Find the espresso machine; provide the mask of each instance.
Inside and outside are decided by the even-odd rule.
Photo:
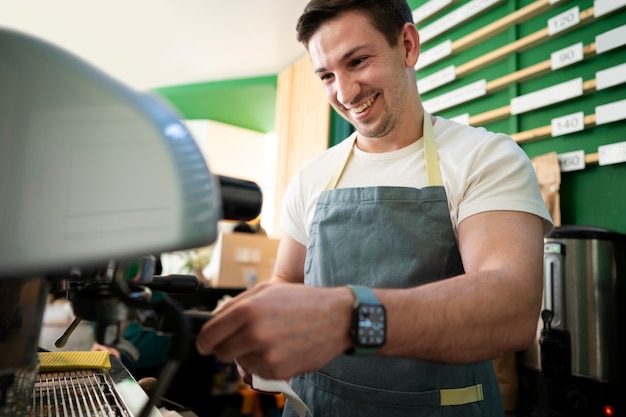
[[[249,220],[259,215],[263,195],[255,183],[213,174],[188,130],[171,107],[153,95],[133,90],[65,50],[28,34],[0,28],[0,417],[46,416],[50,415],[149,416],[159,415],[154,405],[171,380],[185,354],[191,336],[211,315],[182,310],[169,301],[152,302],[151,291],[194,292],[198,283],[194,276],[154,276],[154,254],[195,248],[212,244],[217,236],[217,224],[220,219]],[[39,383],[38,343],[46,300],[52,289],[64,292],[72,304],[77,319],[94,322],[97,342],[112,346],[120,342],[120,323],[134,319],[147,327],[173,335],[172,352],[152,396],[134,406],[129,398],[145,398],[131,387],[131,395],[124,395],[120,387],[133,381],[120,363],[114,363],[109,372],[76,376],[74,381],[83,381],[69,389],[66,374],[61,388],[44,398],[44,386]],[[131,283],[126,278],[130,264],[141,258],[139,271]],[[58,341],[71,336],[72,327]],[[61,408],[66,403],[72,404],[72,410]]]
[[[542,312],[538,323],[536,340],[520,355],[520,417],[613,417],[626,416],[626,402],[624,395],[626,384],[626,349],[624,311],[624,297],[626,293],[626,235],[600,228],[568,225],[555,228],[544,240],[544,294]]]

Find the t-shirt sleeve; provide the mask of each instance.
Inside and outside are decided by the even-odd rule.
[[[470,216],[484,211],[501,210],[523,211],[534,214],[544,219],[544,230],[547,234],[552,228],[552,220],[542,198],[534,169],[528,157],[520,147],[510,137],[500,134],[495,134],[484,142],[471,163],[463,199],[459,206],[458,223]]]

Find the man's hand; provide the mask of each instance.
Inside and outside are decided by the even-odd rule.
[[[310,287],[299,284],[274,284],[260,284],[232,299],[215,312],[215,317],[203,325],[195,343],[200,354],[206,355],[213,354],[222,361],[236,360],[245,382],[252,373],[268,379],[287,379],[295,375],[318,369],[350,347],[349,330],[353,297],[351,291],[347,287],[326,288]]]

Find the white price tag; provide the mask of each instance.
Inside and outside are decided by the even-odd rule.
[[[485,95],[486,93],[486,80],[482,79],[457,89],[425,101],[422,103],[425,109],[432,114],[444,109],[449,108]]]
[[[535,92],[512,98],[510,102],[511,104],[511,114],[518,114],[543,107],[583,95],[583,81],[581,77],[575,79],[542,89]]]
[[[626,6],[626,0],[594,0],[594,17],[599,17],[610,13],[621,8]]]
[[[579,112],[552,119],[551,122],[551,133],[552,137],[554,137],[584,130],[584,112],[581,111]]]
[[[551,69],[554,70],[570,65],[574,63],[582,61],[584,57],[583,48],[583,42],[578,43],[554,52],[551,55]]]
[[[626,44],[626,24],[616,28],[608,31],[601,34],[596,35],[595,39],[596,45],[596,53],[600,54],[613,49],[616,49]]]
[[[616,143],[605,145],[598,147],[599,163],[600,166],[626,162],[626,142],[619,142]]]
[[[596,116],[596,125],[604,124],[626,119],[626,99],[602,105],[596,106],[595,110]]]
[[[456,70],[454,64],[447,67],[432,74],[417,81],[418,90],[421,94],[432,90],[443,85],[453,81],[456,79]]]
[[[423,68],[451,55],[452,51],[452,40],[447,40],[421,53],[415,67],[416,70]]]
[[[600,90],[618,85],[622,83],[626,82],[626,63],[624,63],[596,72],[596,89]]]
[[[561,172],[567,172],[581,170],[585,169],[585,155],[583,150],[578,150],[580,151],[575,151],[556,155],[559,162]]]
[[[420,33],[420,40],[422,44],[426,43],[430,40],[468,20],[486,10],[496,4],[501,2],[503,0],[472,0],[449,13],[441,18],[421,28]]]
[[[413,10],[413,17],[415,24],[417,24],[426,19],[434,15],[448,6],[452,4],[452,0],[429,0],[421,6]]]
[[[553,17],[548,20],[548,27],[549,35],[553,35],[560,32],[570,28],[576,25],[580,22],[580,15],[579,6],[576,6],[558,15]]]

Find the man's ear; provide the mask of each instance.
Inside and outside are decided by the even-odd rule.
[[[413,67],[416,65],[420,52],[420,41],[419,34],[415,25],[407,21],[403,27],[400,35],[402,44],[405,54],[405,63],[407,67]]]

